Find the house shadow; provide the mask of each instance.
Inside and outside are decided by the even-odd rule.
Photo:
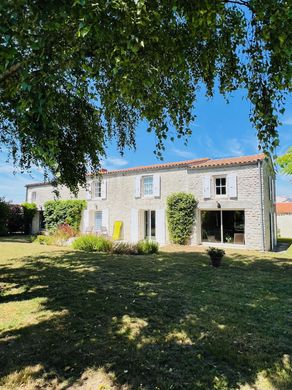
[[[291,315],[291,266],[287,260],[248,259],[242,255],[226,258],[221,269],[210,268],[208,257],[202,254],[184,253],[163,253],[147,257],[68,253],[27,257],[20,268],[15,268],[12,261],[1,269],[0,281],[8,290],[0,298],[0,303],[5,304],[39,300],[41,307],[41,315],[29,323],[20,324],[2,332],[0,340],[0,373],[3,377],[30,367],[41,367],[36,377],[42,377],[47,384],[57,383],[69,388],[78,382],[86,370],[100,369],[114,373],[114,384],[116,389],[234,389],[244,385],[253,386],[263,372],[279,390],[292,388],[292,378],[287,377],[291,368],[287,362],[292,353],[291,336],[288,322]],[[280,371],[285,379],[279,376]]]

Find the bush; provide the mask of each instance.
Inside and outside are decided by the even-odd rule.
[[[214,247],[209,247],[206,251],[207,254],[211,257],[223,257],[225,255],[225,251],[222,249]]]
[[[74,237],[79,233],[69,225],[67,224],[62,224],[57,227],[57,228],[52,234],[56,240],[62,241],[63,240],[67,240],[72,237]]]
[[[6,202],[4,198],[0,198],[0,235],[4,235],[8,233],[8,226],[7,228],[9,213],[10,213],[9,204],[10,203]]]
[[[21,204],[23,211],[23,219],[24,233],[26,234],[30,234],[31,232],[32,221],[37,211],[37,206],[35,203],[31,203],[25,202]]]
[[[197,204],[197,202],[192,194],[189,194],[181,192],[172,194],[167,198],[167,217],[170,236],[171,241],[174,243],[183,245],[187,243],[191,235],[195,217],[195,211]]]
[[[117,254],[133,255],[137,255],[138,253],[138,249],[136,244],[134,244],[126,242],[114,242],[112,248],[112,253]]]
[[[8,231],[10,234],[13,233],[17,233],[21,232],[21,234],[24,230],[24,226],[23,209],[20,205],[13,204],[9,204],[9,213],[7,225]]]
[[[54,238],[51,236],[42,235],[38,235],[34,241],[34,242],[39,244],[42,245],[53,245],[54,243]]]
[[[159,249],[159,244],[156,242],[149,240],[141,240],[143,241],[139,241],[137,245],[138,254],[150,254],[157,253]]]
[[[98,236],[90,234],[86,235],[83,235],[77,238],[76,239],[72,244],[73,248],[76,249],[85,251],[90,252],[109,252],[112,248],[112,242],[106,238],[102,236]]]
[[[47,201],[44,205],[44,216],[47,230],[55,230],[61,224],[66,224],[71,226],[75,231],[79,231],[81,219],[82,212],[86,205],[86,201],[82,200],[59,200],[55,201]]]

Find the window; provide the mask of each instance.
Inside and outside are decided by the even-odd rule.
[[[34,190],[31,195],[31,201],[34,202],[36,201],[36,193]]]
[[[144,176],[143,179],[143,192],[144,196],[149,196],[153,195],[153,176]]]
[[[99,180],[93,182],[93,198],[101,198],[102,194],[102,188],[101,181]]]
[[[218,195],[226,195],[226,177],[215,178],[215,194]]]
[[[144,238],[147,239],[155,239],[156,233],[156,215],[155,210],[145,210],[144,213],[144,224],[145,222],[144,229]]]

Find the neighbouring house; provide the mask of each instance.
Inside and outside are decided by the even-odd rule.
[[[277,224],[278,234],[280,237],[287,238],[292,238],[292,202],[285,202],[281,203],[276,203]]]
[[[141,239],[148,238],[155,240],[162,245],[169,243],[166,213],[167,197],[174,192],[192,193],[198,202],[190,244],[197,245],[236,246],[260,250],[271,250],[276,244],[275,189],[275,172],[271,158],[263,154],[222,159],[211,159],[207,158],[137,167],[110,171],[102,170],[102,178],[95,174],[88,175],[88,184],[87,189],[80,188],[78,199],[87,199],[87,208],[83,213],[81,227],[82,232],[102,231],[112,235],[115,221],[122,221],[122,240],[136,242]],[[39,211],[34,220],[33,229],[35,233],[43,227],[43,209],[45,201],[54,199],[53,187],[49,183],[27,184],[27,201],[37,203]],[[61,199],[75,199],[66,187],[59,188]]]

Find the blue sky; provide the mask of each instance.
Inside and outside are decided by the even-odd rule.
[[[217,93],[212,100],[205,99],[203,92],[199,94],[195,108],[197,119],[195,123],[191,126],[193,133],[188,142],[188,147],[184,146],[183,141],[177,139],[174,143],[169,141],[165,143],[164,161],[169,162],[201,157],[220,158],[258,153],[258,143],[255,132],[249,120],[249,103],[244,97],[244,91],[238,91],[230,97],[229,104]],[[146,125],[142,123],[137,129],[136,135],[137,145],[136,151],[126,150],[122,158],[118,153],[115,141],[107,147],[107,158],[104,162],[104,167],[110,169],[117,169],[139,165],[159,163],[153,152],[155,148],[155,136],[146,132]],[[31,174],[13,173],[14,169],[11,162],[6,162],[7,154],[0,152],[0,197],[4,196],[8,200],[15,202],[22,202],[25,198],[25,184],[42,181],[42,173],[34,169]],[[279,129],[280,137],[280,145],[277,151],[278,155],[283,154],[292,143],[292,97],[286,103],[286,111],[282,120],[283,124]],[[285,176],[277,175],[277,195],[292,197],[292,178]]]

